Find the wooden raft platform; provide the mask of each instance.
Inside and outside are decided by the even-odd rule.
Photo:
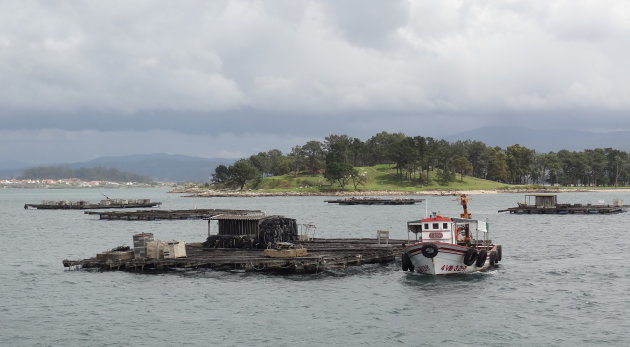
[[[507,212],[515,214],[610,214],[626,212],[625,206],[602,205],[578,204],[559,204],[552,207],[522,206],[509,208],[497,211],[500,212]]]
[[[100,220],[177,220],[200,219],[210,218],[216,216],[224,214],[235,215],[249,215],[262,214],[262,211],[258,210],[242,210],[220,209],[192,209],[190,210],[148,210],[126,211],[108,211],[104,212],[100,211],[86,211],[83,213],[90,215],[98,215]]]
[[[34,208],[34,209],[63,210],[76,210],[99,209],[109,209],[132,208],[146,208],[155,207],[161,205],[161,202],[132,203],[112,203],[108,204],[94,203],[73,202],[68,204],[61,203],[53,204],[25,204],[24,209]]]
[[[518,202],[518,206],[500,210],[497,212],[508,212],[514,214],[609,214],[625,212],[627,206],[623,204],[622,200],[615,199],[612,205],[608,204],[599,204],[595,205],[589,204],[579,204],[557,203],[557,195],[553,194],[525,194],[525,202]]]
[[[331,203],[336,203],[340,205],[408,205],[413,204],[424,201],[424,199],[406,199],[402,198],[398,199],[369,198],[357,198],[353,197],[351,198],[342,199],[334,200],[327,200],[324,202]]]
[[[338,269],[367,264],[392,262],[401,254],[403,245],[407,240],[389,240],[388,244],[379,243],[374,239],[313,239],[315,240],[294,242],[296,246],[307,248],[307,256],[284,258],[263,256],[263,250],[257,249],[206,248],[199,243],[186,244],[187,257],[172,259],[139,259],[117,260],[100,260],[95,257],[81,260],[63,260],[64,267],[79,269],[95,269],[107,271],[158,272],[208,269],[226,271],[250,271],[288,273],[316,273],[327,270]]]

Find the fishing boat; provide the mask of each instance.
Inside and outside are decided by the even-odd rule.
[[[488,223],[484,221],[473,219],[467,208],[468,198],[464,193],[457,199],[463,207],[463,212],[459,218],[444,217],[435,213],[423,219],[408,222],[408,233],[415,233],[415,242],[405,247],[402,254],[402,271],[410,271],[423,274],[440,275],[485,271],[495,266],[502,260],[502,246],[495,244],[489,239]]]

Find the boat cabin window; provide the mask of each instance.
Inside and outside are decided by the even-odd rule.
[[[439,229],[439,223],[433,223],[432,228],[433,226],[434,231],[435,230]]]
[[[424,224],[424,229],[427,230],[429,229],[429,224],[427,223]]]
[[[443,229],[448,229],[448,223],[443,223]]]
[[[408,226],[408,231],[415,233],[418,233],[422,231],[422,224],[409,223]]]

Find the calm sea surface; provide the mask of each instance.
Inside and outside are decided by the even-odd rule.
[[[484,274],[437,278],[405,273],[395,263],[388,266],[372,265],[313,275],[278,276],[253,273],[192,272],[151,275],[116,272],[67,271],[62,267],[62,259],[83,259],[119,245],[132,245],[132,234],[151,231],[157,239],[202,242],[208,233],[205,221],[101,221],[80,211],[23,210],[23,204],[51,200],[100,200],[103,192],[111,198],[149,198],[163,202],[162,209],[220,208],[257,209],[298,219],[298,223],[315,223],[317,237],[374,237],[377,230],[390,230],[391,238],[406,238],[406,221],[425,216],[425,205],[395,206],[341,206],[324,203],[325,197],[228,198],[184,198],[159,189],[81,190],[0,190],[0,342],[0,346],[171,346],[175,345],[264,346],[430,346],[535,345],[570,346],[630,345],[630,213],[611,215],[513,215],[496,213],[498,209],[511,207],[524,198],[522,194],[473,195],[469,204],[474,217],[489,220],[493,240],[503,245],[503,259],[500,268]],[[608,203],[617,197],[630,204],[630,193],[560,193],[559,202]],[[428,197],[428,210],[451,216],[461,212],[453,197]]]

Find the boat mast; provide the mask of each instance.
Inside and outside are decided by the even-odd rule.
[[[460,214],[460,218],[470,219],[472,218],[472,214],[468,212],[467,206],[468,202],[468,198],[466,194],[461,194],[459,198],[458,199],[460,202],[463,208],[463,212]],[[470,230],[470,226],[467,222],[464,227],[464,243],[469,244],[471,240]]]

